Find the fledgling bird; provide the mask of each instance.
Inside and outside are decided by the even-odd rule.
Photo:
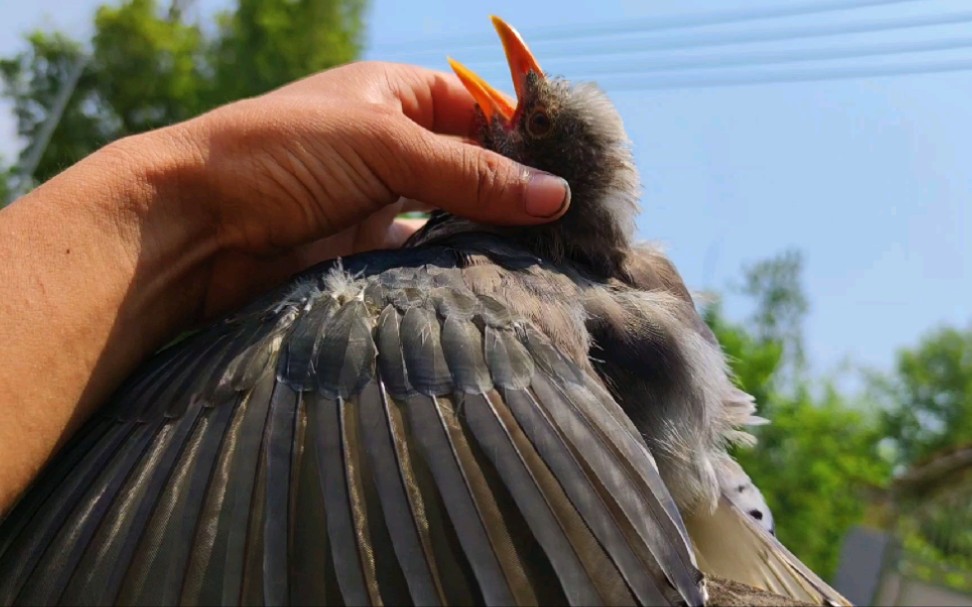
[[[752,399],[733,386],[717,341],[700,318],[678,273],[661,253],[631,242],[640,186],[620,116],[599,88],[547,77],[516,31],[494,17],[509,62],[518,99],[514,105],[466,67],[452,65],[482,110],[480,143],[525,164],[566,178],[574,199],[564,218],[543,227],[489,227],[438,212],[404,249],[363,254],[318,266],[225,320],[160,352],[138,372],[52,462],[0,527],[0,604],[532,604],[703,605],[706,599],[705,572],[819,604],[846,602],[774,540],[771,515],[749,478],[727,453],[728,445],[752,440],[740,427],[759,422]]]

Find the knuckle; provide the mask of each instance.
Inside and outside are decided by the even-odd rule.
[[[353,62],[346,67],[350,70],[353,70],[358,73],[363,77],[375,77],[376,75],[383,74],[386,70],[386,64],[373,60],[359,60]]]

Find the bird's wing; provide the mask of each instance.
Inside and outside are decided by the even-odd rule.
[[[768,531],[723,493],[715,510],[711,513],[701,511],[688,514],[685,521],[693,541],[699,566],[707,575],[733,580],[786,597],[816,605],[852,605],[849,601],[803,564]]]
[[[705,507],[686,509],[685,522],[694,545],[699,567],[705,574],[747,584],[786,597],[815,604],[849,605],[848,601],[807,568],[775,538],[773,516],[758,489],[736,461],[726,457],[716,460],[717,470],[714,478],[719,484],[719,498],[714,511],[710,513]],[[630,284],[642,292],[663,291],[690,305],[683,308],[680,331],[695,331],[706,342],[716,347],[719,341],[695,309],[689,292],[672,262],[658,249],[647,245],[632,248],[625,260],[625,270]],[[723,398],[711,399],[721,407],[712,413],[717,417],[732,420],[731,428],[741,423],[755,425],[767,421],[756,416],[753,398],[725,382],[730,389]],[[644,389],[626,399],[641,406]],[[743,435],[734,431],[730,439],[738,442]],[[698,448],[696,441],[684,441],[689,447]],[[615,365],[611,370],[618,373],[620,365]]]
[[[0,604],[581,604],[702,604],[704,589],[674,506],[645,445],[600,383],[561,355],[534,325],[513,316],[500,301],[465,290],[451,260],[425,260],[417,253],[414,267],[396,268],[378,258],[350,261],[366,274],[318,270],[303,281],[157,354],[50,464],[0,527]]]

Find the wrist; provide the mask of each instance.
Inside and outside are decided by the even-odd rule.
[[[124,356],[137,361],[194,320],[195,312],[204,297],[207,263],[215,250],[212,223],[205,207],[193,204],[187,177],[198,162],[193,150],[168,128],[118,140],[97,151],[43,185],[14,205],[30,215],[32,228],[25,244],[34,250],[44,252],[46,259],[36,259],[40,267],[62,267],[64,273],[52,272],[48,277],[52,294],[63,289],[81,289],[93,315],[100,310],[117,315],[112,333],[122,335]]]
[[[193,144],[175,128],[167,128],[122,139],[107,146],[87,159],[109,175],[110,182],[101,189],[111,195],[92,199],[92,212],[97,215],[130,258],[131,285],[130,292],[139,304],[133,307],[141,313],[150,313],[163,322],[162,332],[178,331],[196,320],[197,310],[205,296],[208,267],[217,250],[216,223],[212,210],[199,194],[197,176],[205,170]]]
[[[22,436],[31,437],[15,450],[4,450],[0,459],[0,512],[27,483],[54,449],[150,353],[191,321],[205,291],[206,267],[212,240],[205,215],[190,205],[181,180],[183,164],[192,162],[192,154],[177,147],[166,135],[148,134],[106,146],[0,212],[0,294],[0,360],[6,361],[4,373],[0,375],[0,413],[5,421],[0,430],[0,445],[12,444]]]

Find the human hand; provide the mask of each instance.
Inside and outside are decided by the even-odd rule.
[[[497,224],[530,224],[548,221],[562,214],[569,199],[564,180],[532,170],[462,140],[474,136],[473,99],[453,75],[397,64],[357,63],[312,76],[262,96],[234,103],[172,128],[171,136],[195,159],[177,172],[183,185],[179,190],[205,204],[217,248],[206,289],[203,316],[208,317],[243,301],[248,296],[320,260],[376,248],[398,246],[416,229],[417,223],[394,219],[403,208],[402,195],[475,219]]]
[[[416,226],[394,219],[403,206],[402,195],[487,223],[530,224],[552,220],[564,212],[569,196],[564,182],[462,141],[473,134],[473,100],[454,76],[401,65],[358,63],[322,73],[262,96],[227,105],[190,121],[119,140],[85,158],[0,212],[0,320],[0,360],[5,360],[0,387],[0,516],[54,451],[143,359],[181,330],[225,312],[317,261],[362,250],[399,245]]]

